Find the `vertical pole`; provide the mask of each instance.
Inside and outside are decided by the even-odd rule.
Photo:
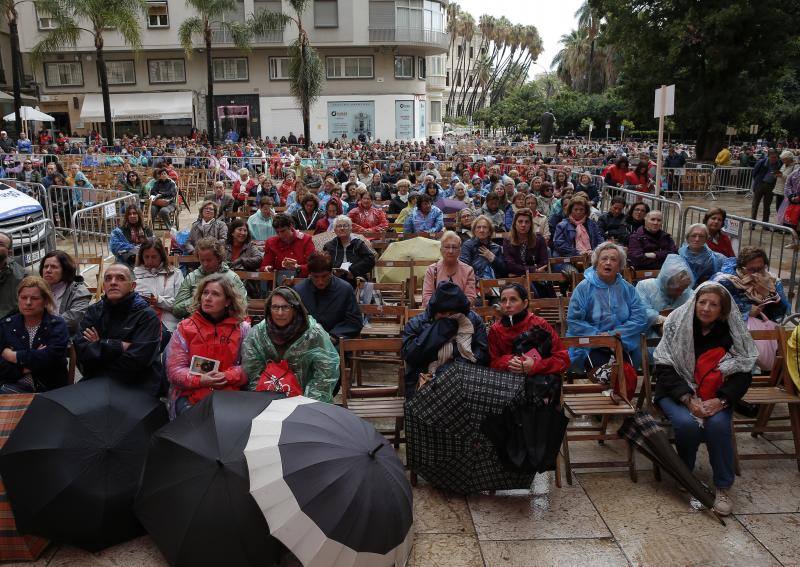
[[[659,100],[659,125],[657,151],[657,161],[655,187],[655,195],[657,198],[660,194],[661,175],[663,158],[662,146],[663,146],[664,125],[665,117],[664,117],[666,101],[666,85],[662,85],[661,88]]]

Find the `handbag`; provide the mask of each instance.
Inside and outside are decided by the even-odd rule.
[[[266,366],[259,378],[255,391],[273,391],[282,393],[289,397],[302,395],[303,391],[296,376],[289,367],[289,363],[285,359],[278,362],[270,361]]]
[[[786,226],[796,227],[800,221],[800,204],[792,203],[788,205],[784,214],[783,224],[788,225]]]
[[[165,207],[169,205],[169,200],[164,198],[158,198],[153,201],[153,205],[157,207]]]

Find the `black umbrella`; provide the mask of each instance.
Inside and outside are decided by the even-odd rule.
[[[412,542],[412,493],[402,464],[389,443],[368,423],[344,408],[298,396],[274,402],[253,421],[251,436],[245,451],[253,495],[267,520],[273,535],[279,539],[306,565],[333,567],[387,567],[405,565]]]
[[[672,447],[666,433],[649,413],[644,411],[637,411],[634,415],[626,418],[618,431],[619,436],[626,439],[655,464],[665,470],[692,495],[724,525],[724,521],[713,509],[715,497],[704,484],[695,477]]]
[[[154,434],[135,505],[137,515],[170,564],[174,566],[241,566],[270,565],[279,552],[279,545],[269,534],[269,528],[258,506],[250,494],[249,476],[243,451],[249,438],[252,419],[283,394],[272,392],[255,393],[250,392],[216,391]]]
[[[548,435],[532,438],[528,435],[517,448],[526,454],[514,464],[510,454],[515,450],[511,447],[496,447],[492,440],[499,423],[511,421],[516,410],[526,405],[526,377],[518,373],[499,372],[484,367],[457,361],[436,374],[436,378],[419,391],[406,403],[405,422],[407,441],[407,460],[409,467],[435,486],[464,494],[488,490],[505,490],[530,487],[537,470],[549,469],[554,462],[553,446],[557,452],[563,432],[557,415],[551,415],[545,420],[555,426]],[[527,451],[530,444],[539,446],[535,450]],[[531,466],[530,457],[535,454],[536,462]]]
[[[166,409],[157,399],[140,390],[107,378],[95,378],[36,396],[0,453],[0,470],[20,532],[40,535],[55,541],[72,544],[90,550],[98,550],[136,537],[144,532],[133,512],[133,505],[151,434],[168,421]]]

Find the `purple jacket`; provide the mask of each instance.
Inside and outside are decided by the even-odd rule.
[[[656,233],[651,233],[642,227],[629,236],[628,251],[628,261],[636,270],[655,269],[660,269],[665,260],[668,255],[677,253],[677,248],[671,236],[662,230],[660,230]],[[645,253],[655,253],[656,258],[649,258],[645,257]]]
[[[509,276],[520,276],[536,269],[536,268],[547,264],[549,255],[546,242],[540,234],[536,234],[536,238],[534,246],[526,249],[524,259],[522,256],[522,245],[513,245],[509,239],[504,239],[502,247],[503,253],[503,258]]]

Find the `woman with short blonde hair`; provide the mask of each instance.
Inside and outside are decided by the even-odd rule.
[[[442,259],[427,268],[423,284],[423,299],[422,306],[426,307],[439,283],[446,281],[452,282],[459,286],[464,292],[471,305],[475,302],[477,295],[475,272],[472,267],[460,260],[462,246],[460,238],[457,233],[451,230],[446,230],[439,239],[441,249]]]

